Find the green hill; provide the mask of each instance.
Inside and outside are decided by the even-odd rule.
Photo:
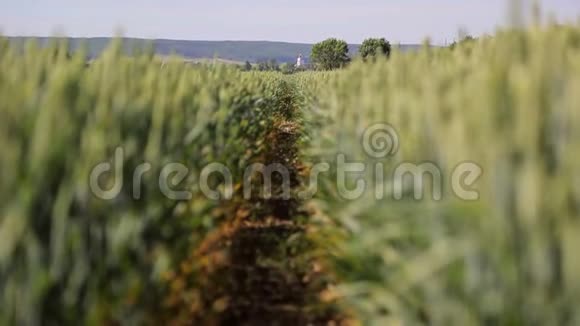
[[[176,54],[190,59],[209,58],[218,57],[225,60],[239,62],[243,62],[247,61],[252,62],[274,59],[281,63],[284,62],[294,62],[298,54],[303,54],[307,60],[313,44],[261,41],[197,41],[161,39],[151,40],[131,38],[124,38],[125,48],[129,51],[134,48],[140,48],[152,42],[157,54],[162,55]],[[111,38],[68,38],[72,48],[77,48],[83,43],[88,45],[89,55],[93,58],[98,56],[111,41]],[[46,44],[56,38],[42,37],[35,37],[42,44]],[[22,43],[28,38],[20,37],[9,37],[10,40],[17,43]],[[412,50],[418,48],[418,45],[401,45],[402,50]],[[359,45],[354,44],[349,46],[351,54],[357,54]]]

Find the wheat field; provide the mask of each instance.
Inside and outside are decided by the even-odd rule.
[[[187,324],[195,320],[208,325],[275,314],[291,323],[363,325],[580,325],[580,262],[574,252],[580,248],[580,133],[580,26],[557,24],[501,30],[489,36],[451,48],[428,47],[409,53],[394,51],[391,57],[369,62],[355,61],[345,69],[329,72],[304,72],[288,75],[272,72],[245,72],[223,65],[191,66],[177,58],[160,60],[148,50],[128,56],[116,42],[99,58],[89,63],[82,49],[71,54],[65,41],[42,47],[31,42],[21,49],[0,38],[0,319],[0,324]],[[275,200],[244,200],[240,189],[247,164],[276,161],[291,167],[292,198],[287,205]],[[227,274],[240,266],[220,265],[213,260],[241,261],[237,234],[256,234],[273,236],[248,247],[264,259],[252,259],[252,273],[269,275],[274,285],[257,275],[258,285],[271,286],[282,298],[260,292],[256,285],[240,286],[240,277]],[[231,169],[235,189],[232,201],[205,198],[198,177],[206,165],[217,162]],[[90,173],[99,163],[112,161],[118,148],[123,149],[121,176],[110,174],[99,182],[110,187],[120,180],[124,186],[112,200],[98,199],[90,189]],[[172,161],[188,166],[189,174],[175,187],[191,195],[174,201],[159,189],[159,174]],[[364,133],[377,124],[388,125],[397,148],[379,157],[369,155]],[[349,174],[344,184],[351,189],[361,180],[368,186],[355,198],[346,198],[337,184],[339,156],[367,168],[363,174]],[[399,166],[425,164],[438,170],[421,186],[396,179]],[[319,177],[318,191],[310,199],[298,198],[296,193],[307,185],[310,170],[319,162],[329,162],[330,170]],[[453,179],[466,164],[480,172],[476,180]],[[132,187],[135,169],[145,162],[151,163],[138,188]],[[216,242],[220,253],[204,256],[200,248]],[[224,194],[225,180],[212,178],[212,186]],[[253,302],[266,301],[264,311],[254,307]],[[270,253],[264,246],[284,248]],[[389,138],[373,145],[387,146]]]

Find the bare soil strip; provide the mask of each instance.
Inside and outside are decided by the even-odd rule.
[[[275,173],[273,177],[273,197],[265,200],[259,193],[253,194],[250,200],[243,199],[242,192],[238,190],[233,201],[224,202],[220,209],[225,221],[220,229],[210,234],[191,256],[189,261],[183,263],[180,273],[176,278],[183,280],[172,287],[166,306],[171,312],[166,324],[177,325],[336,325],[348,323],[332,300],[323,300],[324,296],[332,286],[334,279],[309,253],[314,248],[306,239],[308,212],[295,194],[303,187],[302,181],[305,169],[300,162],[297,142],[301,134],[300,125],[295,121],[296,109],[291,86],[285,85],[282,102],[286,107],[286,114],[273,126],[265,142],[263,154],[258,161],[266,165],[276,163],[284,165],[289,170],[292,195],[290,200],[281,199],[283,178]],[[262,178],[258,176],[252,179],[253,189],[261,189]],[[195,275],[196,283],[191,290],[187,288],[187,276]]]

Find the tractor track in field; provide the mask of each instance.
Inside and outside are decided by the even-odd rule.
[[[219,210],[224,222],[219,229],[211,233],[182,265],[180,274],[174,278],[184,280],[171,287],[171,292],[165,306],[170,313],[163,322],[169,325],[342,325],[351,324],[333,299],[327,299],[335,280],[333,276],[310,252],[314,249],[306,237],[310,229],[307,222],[310,213],[296,193],[304,187],[303,181],[308,169],[300,163],[298,143],[302,130],[294,117],[296,108],[293,99],[293,91],[287,85],[286,114],[278,119],[276,124],[272,126],[264,142],[265,147],[258,161],[266,165],[276,163],[284,165],[290,173],[291,196],[289,200],[280,199],[283,178],[275,173],[272,177],[272,198],[265,199],[257,193],[245,200],[239,188],[236,192],[233,200],[222,203]],[[186,277],[195,274],[195,285],[190,289],[186,287]],[[261,189],[262,178],[256,177],[252,179],[253,189]]]

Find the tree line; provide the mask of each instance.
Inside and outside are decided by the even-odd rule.
[[[332,70],[341,68],[347,65],[350,61],[348,42],[334,38],[330,38],[314,45],[311,51],[310,58],[310,69],[321,70]],[[384,38],[368,38],[362,44],[359,50],[359,55],[364,61],[373,60],[379,57],[389,57],[391,52],[391,44]],[[298,67],[290,63],[284,63],[280,64],[274,59],[258,61],[255,65],[247,61],[241,68],[246,71],[254,70],[261,71],[279,71],[283,73],[291,73],[297,70],[303,70],[304,68]]]
[[[310,69],[319,70],[333,70],[343,68],[352,60],[349,54],[349,47],[346,41],[334,38],[329,38],[314,45],[311,51],[310,58],[311,63],[308,68],[301,67],[297,67],[292,63],[286,63],[278,64],[275,59],[260,61],[253,65],[249,62],[246,62],[243,69],[247,71],[251,70],[266,71],[279,71],[287,74],[292,73],[298,70]],[[390,57],[392,48],[390,42],[383,38],[368,38],[360,45],[358,56],[364,61],[373,61],[381,57],[386,58]],[[450,50],[472,43],[478,39],[468,35],[457,41],[453,42],[449,47]]]
[[[311,54],[311,60],[316,70],[332,70],[341,68],[345,66],[350,62],[349,49],[346,41],[333,38],[331,38],[314,45]],[[374,60],[379,57],[389,57],[391,53],[391,44],[384,38],[367,38],[362,44],[359,50],[359,56],[365,61]]]

